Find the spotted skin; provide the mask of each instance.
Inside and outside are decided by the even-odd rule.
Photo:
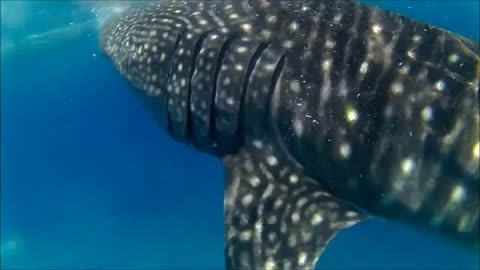
[[[371,216],[379,216],[446,236],[468,245],[478,244],[479,234],[479,69],[478,44],[450,32],[379,9],[347,0],[265,1],[165,1],[138,4],[102,26],[101,48],[133,86],[163,127],[177,140],[223,159],[226,173],[224,212],[225,216],[225,256],[227,269],[311,269],[330,239],[339,231]]]
[[[353,207],[331,195],[313,180],[304,175],[298,167],[283,159],[281,151],[266,139],[247,142],[236,155],[228,155],[224,158],[228,183],[225,193],[225,204],[226,263],[227,269],[297,269],[312,268],[320,254],[327,245],[329,240],[341,229],[346,228],[366,218]]]

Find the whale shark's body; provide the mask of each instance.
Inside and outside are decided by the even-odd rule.
[[[226,267],[238,269],[287,269],[312,268],[328,242],[337,232],[371,216],[379,216],[446,235],[468,245],[479,243],[479,79],[478,44],[452,33],[379,9],[347,0],[306,0],[301,1],[163,1],[136,6],[106,24],[101,32],[101,47],[148,105],[159,122],[175,139],[224,159],[226,175],[224,210]]]

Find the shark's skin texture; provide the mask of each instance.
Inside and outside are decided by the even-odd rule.
[[[226,173],[224,211],[226,268],[231,269],[311,269],[330,239],[339,231],[369,217],[379,216],[447,236],[467,245],[479,243],[479,71],[478,44],[452,33],[379,9],[347,0],[306,0],[302,1],[166,1],[137,5],[104,25],[101,35],[101,47],[146,103],[161,125],[177,140],[223,159]]]

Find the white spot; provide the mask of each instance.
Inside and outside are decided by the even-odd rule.
[[[368,70],[369,64],[368,62],[363,62],[360,67],[360,70],[359,70],[361,74],[366,74]]]
[[[426,106],[421,112],[422,119],[425,121],[428,121],[432,119],[433,113],[432,108],[430,106]]]
[[[399,73],[403,75],[407,75],[408,74],[410,70],[410,66],[409,65],[405,65],[403,66],[399,69]]]
[[[305,265],[307,257],[307,254],[304,252],[300,252],[299,255],[298,259],[298,263],[301,267],[301,265]]]
[[[342,18],[342,14],[341,13],[337,13],[337,15],[336,13],[333,19],[333,21],[337,23],[340,22],[341,18]]]
[[[297,183],[299,179],[298,175],[294,174],[291,174],[289,178],[289,180],[291,184],[295,184]]]
[[[236,64],[235,67],[235,68],[237,71],[241,71],[245,68],[242,67],[244,66],[240,64]]]
[[[356,216],[358,214],[356,212],[352,211],[347,211],[346,214],[346,216],[351,218]]]
[[[240,16],[236,13],[234,13],[230,15],[229,18],[232,19],[238,19],[239,17]]]
[[[322,65],[323,72],[324,71],[329,71],[331,66],[332,66],[332,60],[330,59],[325,59],[327,60],[323,60]]]
[[[372,27],[372,32],[376,34],[380,33],[382,30],[382,26],[378,24],[374,24]]]
[[[268,221],[267,219],[268,224],[272,224],[271,225],[276,223],[277,221],[277,220],[276,216],[272,215],[268,218]]]
[[[346,143],[342,143],[340,146],[339,151],[342,158],[347,158],[349,157],[351,153],[351,149],[350,144]]]
[[[240,237],[240,238],[242,241],[246,241],[250,240],[250,239],[252,235],[251,231],[249,230],[248,230],[241,232]]]
[[[270,232],[268,236],[270,241],[272,242],[275,241],[276,237],[276,233],[274,232]]]
[[[303,231],[301,232],[303,240],[304,241],[310,241],[310,240],[312,236],[312,232],[310,231]]]
[[[300,219],[300,214],[296,211],[294,212],[293,213],[291,217],[293,223],[298,223]]]
[[[304,206],[307,202],[307,198],[301,197],[303,198],[300,198],[297,202],[297,207],[300,208]]]
[[[295,32],[298,28],[299,25],[297,24],[299,23],[293,22],[289,25],[289,30],[293,32]]]
[[[454,202],[458,202],[462,201],[465,197],[465,189],[463,186],[457,185],[452,189],[450,196],[450,197]]]
[[[313,215],[313,216],[311,220],[311,224],[315,226],[320,224],[323,220],[323,217],[321,215],[317,214]]]
[[[249,181],[252,186],[254,187],[258,186],[259,182],[260,184],[260,180],[257,176],[253,176],[249,179],[251,180]]]
[[[404,88],[402,83],[398,82],[394,82],[391,87],[392,92],[394,95],[398,95],[402,93],[403,93]]]
[[[261,36],[267,39],[271,37],[272,33],[272,32],[265,29],[263,30],[262,30],[260,34],[261,34]]]
[[[334,49],[335,44],[336,43],[332,40],[328,39],[325,44],[326,48],[332,49],[333,47]]]
[[[404,174],[408,175],[412,173],[415,167],[415,163],[414,162],[411,158],[406,158],[408,159],[404,159],[401,164],[401,169]]]
[[[442,80],[438,80],[440,81],[435,82],[434,87],[437,91],[443,91],[445,88],[445,82]]]
[[[251,31],[252,27],[252,25],[248,23],[244,23],[246,24],[242,24],[241,27],[244,31],[248,32]]]
[[[284,222],[281,222],[280,227],[280,232],[284,234],[285,234],[287,230],[287,226],[286,222],[282,221]]]
[[[285,40],[282,44],[284,48],[285,48],[289,49],[293,47],[293,41],[289,40]]]
[[[229,105],[233,105],[234,103],[234,99],[232,97],[228,97],[226,100],[226,103]]]
[[[298,80],[294,80],[290,81],[290,89],[293,91],[297,93],[300,92],[300,84]]]
[[[238,54],[239,53],[245,53],[247,51],[247,47],[243,46],[239,47],[237,49]]]
[[[183,71],[183,64],[179,64],[178,67],[178,71],[181,72]]]
[[[155,45],[152,46],[152,51],[155,52],[159,51],[158,50],[158,47]]]
[[[276,199],[274,205],[274,209],[276,209],[280,208],[283,204],[283,200],[279,198],[280,199]]]
[[[278,161],[276,157],[272,155],[271,155],[267,157],[267,163],[272,166],[276,166],[278,163]]]
[[[269,184],[264,192],[262,196],[262,199],[265,199],[271,196],[273,192],[273,184]]]
[[[288,244],[290,247],[294,247],[297,243],[297,240],[295,235],[290,235],[288,239]]]
[[[178,55],[183,55],[185,51],[184,48],[180,48],[178,52]]]
[[[253,198],[252,194],[248,194],[246,195],[242,198],[242,202],[243,206],[248,207],[253,200]]]
[[[458,55],[459,54],[451,54],[448,58],[449,63],[452,64],[456,63],[460,58]]]
[[[229,33],[229,28],[226,27],[222,27],[220,30],[221,32],[225,34]]]
[[[480,156],[480,142],[477,142],[473,147],[472,152],[473,158],[478,159]]]
[[[152,36],[152,37],[157,35],[157,31],[156,30],[152,30],[151,32],[150,30],[150,34],[149,32],[150,36]]]
[[[160,61],[164,62],[163,61],[165,60],[166,56],[166,54],[165,53],[161,53],[160,57]]]
[[[230,83],[230,78],[227,77],[227,79],[226,77],[223,83],[225,86],[229,85]]]
[[[265,270],[272,270],[276,268],[276,264],[272,258],[268,258],[265,263]]]
[[[181,87],[184,87],[186,84],[186,79],[181,79],[180,84]]]
[[[358,115],[357,111],[353,108],[348,108],[346,113],[347,119],[350,123],[356,122],[358,119]]]
[[[303,124],[301,120],[299,119],[295,119],[294,122],[294,130],[297,135],[300,136],[303,134]]]
[[[422,38],[420,35],[414,35],[412,40],[416,43],[420,42]]]
[[[269,64],[265,65],[265,70],[269,71],[273,71],[275,69],[276,65],[274,64]]]
[[[271,23],[275,23],[277,20],[277,16],[271,15],[272,16],[268,16],[267,21],[267,22]]]
[[[206,25],[208,22],[207,21],[202,19],[202,20],[199,21],[199,24],[202,25]]]
[[[261,149],[263,146],[263,142],[260,140],[254,140],[253,143],[254,147],[258,149]]]
[[[332,64],[332,60],[331,59],[327,59],[323,61],[322,64],[323,71],[326,71],[330,70],[331,64]]]
[[[416,55],[414,51],[413,50],[409,50],[407,53],[407,56],[412,59],[415,59],[416,57]]]

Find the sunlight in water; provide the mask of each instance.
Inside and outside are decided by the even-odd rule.
[[[130,6],[134,1],[93,1],[87,0],[89,1],[79,1],[80,5],[87,7],[89,7],[92,13],[97,19],[99,26],[100,26],[111,16],[122,12]]]
[[[65,46],[69,43],[77,41],[83,38],[93,36],[108,18],[123,11],[133,3],[132,1],[98,1],[84,0],[71,2],[67,1],[59,3],[52,8],[49,1],[23,1],[1,1],[1,22],[2,28],[1,37],[1,52],[2,60],[11,60],[46,53]]]

